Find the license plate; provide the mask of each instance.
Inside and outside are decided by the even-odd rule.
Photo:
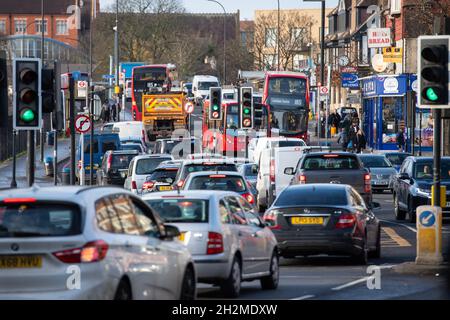
[[[159,189],[161,191],[171,191],[172,189],[172,187],[170,186],[160,186]]]
[[[446,207],[449,208],[450,206],[450,202],[446,202]]]
[[[184,242],[185,238],[185,232],[181,232],[178,238],[181,242]]]
[[[41,268],[42,266],[42,257],[40,256],[29,256],[11,255],[8,255],[4,256],[0,256],[0,269],[26,268]]]
[[[374,184],[377,185],[385,185],[389,183],[386,181],[374,181]]]
[[[323,224],[323,217],[292,217],[291,219],[291,223],[294,225],[319,225]]]

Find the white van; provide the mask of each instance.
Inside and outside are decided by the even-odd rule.
[[[113,127],[112,129],[114,133],[118,133],[119,137],[121,141],[132,140],[142,140],[144,147],[149,143],[148,138],[146,134],[144,126],[142,121],[123,121],[121,122],[117,122],[113,123]]]
[[[307,146],[294,146],[292,147],[284,147],[266,148],[262,150],[259,163],[259,170],[257,178],[256,187],[258,194],[257,199],[257,203],[259,211],[262,212],[272,204],[277,195],[279,195],[290,183],[293,175],[286,175],[283,170],[288,167],[296,167],[299,160],[302,156]]]
[[[297,138],[275,137],[258,137],[260,138],[255,138],[250,141],[248,149],[249,149],[249,160],[253,162],[258,163],[260,159],[261,152],[265,149],[279,147],[289,147],[298,146],[303,147],[307,145],[304,140]]]
[[[209,95],[209,89],[212,87],[220,87],[220,84],[218,78],[214,76],[206,75],[196,75],[193,77],[192,86],[192,92],[194,96],[194,99],[198,100],[203,99],[207,96]]]

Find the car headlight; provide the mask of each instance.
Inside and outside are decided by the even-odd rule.
[[[420,188],[415,189],[417,190],[417,195],[422,197],[431,198],[431,190],[422,189]]]

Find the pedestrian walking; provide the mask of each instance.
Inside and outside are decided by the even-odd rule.
[[[366,147],[367,142],[366,139],[365,135],[362,129],[359,129],[356,135],[356,145],[357,153],[362,153],[362,152]]]
[[[397,147],[399,152],[403,152],[405,151],[405,147],[406,141],[403,128],[400,128],[396,136],[396,141]]]
[[[353,152],[356,150],[358,150],[358,133],[360,130],[360,129],[357,122],[355,121],[353,122],[348,134],[348,138],[349,144],[348,149]]]
[[[102,106],[102,114],[103,114],[102,118],[104,123],[106,123],[110,121],[110,114],[109,101],[105,101],[105,102]]]

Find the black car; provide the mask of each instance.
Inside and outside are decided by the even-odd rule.
[[[431,187],[433,183],[433,157],[418,157],[410,156],[403,163],[398,174],[394,176],[393,181],[394,213],[397,220],[404,220],[407,216],[411,222],[415,222],[416,218],[416,210],[418,206],[431,204]],[[447,199],[450,199],[450,157],[443,157],[441,160],[441,185],[447,186]],[[450,217],[450,203],[448,200],[446,205],[442,210],[444,217]]]
[[[358,192],[352,187],[348,185],[330,184],[289,185],[276,199],[274,203],[265,213],[263,218],[277,238],[280,255],[286,258],[292,258],[300,255],[304,256],[321,254],[340,255],[350,255],[357,264],[366,264],[369,256],[376,258],[380,257],[380,223]],[[374,203],[374,207],[379,207],[379,203]]]
[[[99,185],[117,185],[123,187],[125,179],[126,179],[129,165],[133,158],[140,154],[139,152],[134,150],[117,150],[115,151],[107,151],[104,155],[102,161],[101,167],[97,171],[97,180]]]
[[[391,151],[393,152],[387,152],[383,154],[386,156],[386,157],[391,163],[396,170],[398,172],[405,159],[410,156],[412,156],[412,154],[405,152],[395,151]]]

